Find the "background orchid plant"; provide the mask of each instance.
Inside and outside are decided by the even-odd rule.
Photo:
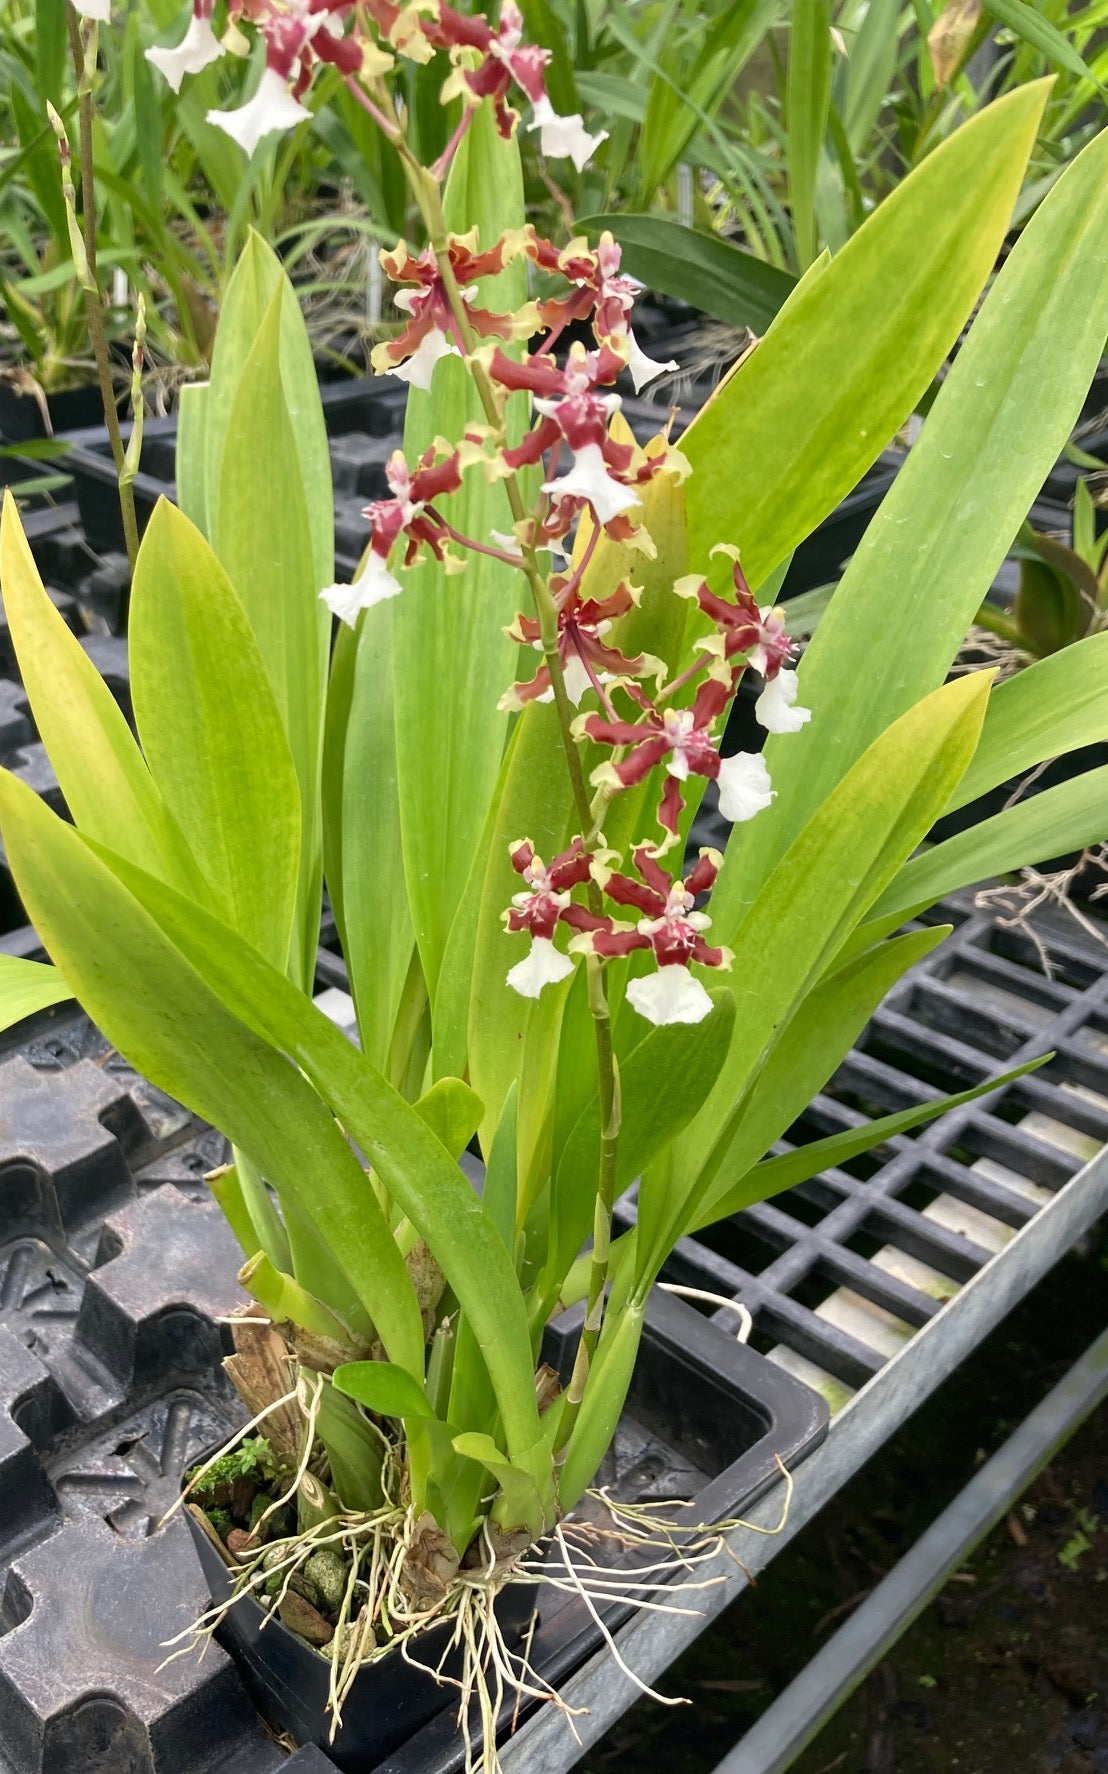
[[[301,1528],[315,1532],[306,1462],[349,1528],[352,1566],[386,1525],[401,1576],[420,1564],[416,1626],[463,1608],[476,1561],[495,1590],[592,1484],[629,1387],[650,1291],[680,1237],[915,1126],[947,1105],[933,1100],[812,1145],[770,1155],[901,972],[942,940],[946,926],[911,921],[955,888],[1108,834],[1105,771],[1093,771],[921,852],[936,819],[1042,759],[1108,736],[1104,634],[1067,649],[1064,690],[1050,658],[994,689],[989,672],[943,681],[1013,531],[1069,432],[1108,333],[1108,135],[1094,140],[1043,201],[987,296],[908,461],[841,583],[797,674],[774,592],[793,549],[852,487],[934,378],[994,266],[1047,96],[1042,82],[987,108],[927,159],[831,260],[820,259],[680,442],[636,440],[620,416],[616,383],[649,380],[615,243],[544,239],[523,216],[516,103],[550,155],[584,159],[597,135],[553,110],[513,5],[493,24],[437,1],[332,5],[249,2],[227,26],[265,39],[265,70],[251,99],[213,120],[247,144],[294,122],[317,62],[330,62],[400,154],[426,235],[383,256],[408,320],[376,365],[410,385],[404,450],[388,464],[389,497],[369,506],[364,564],[352,585],[334,584],[329,460],[310,350],[291,285],[256,237],[242,257],[222,314],[209,383],[183,392],[176,507],[158,506],[138,553],[129,625],[136,738],[44,591],[10,500],[0,538],[3,599],[31,705],[73,819],[65,823],[10,774],[0,777],[0,827],[21,893],[58,971],[10,961],[0,976],[8,1021],[73,994],[131,1062],[229,1136],[234,1163],[208,1179],[244,1249],[243,1281],[279,1338],[288,1393],[250,1401],[294,1413],[275,1449],[301,1477]],[[403,69],[439,57],[453,128],[445,154],[426,168],[409,146]],[[350,973],[357,1046],[311,1002],[324,882]],[[765,755],[722,755],[721,734],[740,679],[755,673]],[[564,1388],[539,1363],[544,1326],[570,1304],[585,1306],[578,1355]],[[223,51],[202,0],[180,44],[157,64],[176,83]],[[733,831],[724,851],[685,852],[707,783]],[[614,1238],[613,1203],[637,1181],[635,1226]],[[469,1145],[486,1163],[481,1195],[456,1163]]]

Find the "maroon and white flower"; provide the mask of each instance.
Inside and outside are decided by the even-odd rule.
[[[597,343],[609,349],[630,372],[636,393],[659,374],[679,368],[675,360],[664,363],[651,361],[639,347],[629,321],[638,287],[630,278],[620,275],[621,249],[609,232],[603,232],[594,250],[584,237],[577,237],[561,250],[531,228],[525,236],[527,256],[543,271],[561,276],[572,286],[568,294],[552,297],[538,304],[540,318],[555,339],[574,320],[591,320]]]
[[[377,374],[389,374],[429,391],[434,367],[442,356],[459,354],[463,346],[436,255],[430,248],[416,255],[403,243],[391,252],[381,252],[381,264],[392,281],[416,286],[398,291],[394,304],[411,319],[398,336],[375,347],[371,361]],[[513,314],[496,313],[474,306],[476,279],[501,272],[516,252],[515,241],[510,235],[486,252],[478,251],[478,233],[475,227],[467,236],[450,236],[448,247],[449,264],[466,300],[469,325],[478,336],[509,340],[526,337],[534,330],[537,312],[532,303]]]
[[[570,943],[571,952],[590,952],[605,958],[620,958],[641,949],[652,949],[658,971],[629,981],[627,999],[640,1014],[656,1025],[698,1022],[711,1012],[712,1001],[702,982],[688,971],[693,962],[710,967],[729,968],[734,956],[725,947],[713,948],[703,938],[712,920],[694,907],[697,895],[712,888],[723,860],[718,851],[704,849],[687,880],[675,880],[663,870],[648,846],[641,846],[633,853],[639,881],[620,873],[599,871],[605,897],[642,914],[634,928],[591,914],[585,907],[570,905],[561,916],[579,932]]]
[[[559,368],[553,357],[542,353],[516,364],[497,348],[490,361],[490,374],[500,385],[511,390],[528,389],[541,422],[517,447],[503,451],[504,459],[512,469],[539,462],[547,451],[567,446],[573,458],[569,470],[546,480],[541,488],[555,500],[589,504],[599,525],[611,522],[642,502],[629,478],[649,478],[664,466],[664,460],[642,458],[646,468],[633,469],[636,453],[633,445],[616,442],[609,434],[609,419],[619,406],[618,396],[597,393],[598,385],[615,379],[621,360],[604,348],[591,354],[576,342],[571,348],[564,368]]]
[[[797,705],[797,673],[787,668],[793,646],[785,628],[785,611],[771,606],[759,607],[742,572],[737,549],[720,543],[712,552],[730,555],[736,595],[734,603],[714,594],[703,579],[694,575],[679,579],[673,587],[676,594],[696,599],[701,609],[714,623],[717,632],[698,643],[700,649],[725,664],[740,655],[765,679],[765,688],[755,704],[756,719],[772,733],[797,732],[811,717],[811,711]]]
[[[558,982],[573,973],[573,960],[556,948],[553,939],[558,922],[571,904],[571,888],[589,880],[592,862],[579,837],[547,867],[536,853],[530,839],[521,840],[510,846],[512,865],[526,884],[525,890],[513,896],[511,907],[503,914],[508,932],[529,932],[532,944],[527,956],[508,971],[507,984],[523,997],[537,998],[545,985]]]
[[[403,586],[388,569],[388,557],[402,533],[408,540],[405,563],[410,566],[425,543],[440,561],[450,533],[431,505],[433,500],[456,491],[461,484],[460,454],[456,449],[437,462],[437,448],[433,444],[412,473],[401,451],[394,452],[385,471],[393,498],[372,502],[364,514],[370,521],[370,539],[366,560],[360,575],[350,584],[339,583],[323,589],[319,595],[336,616],[353,627],[360,611],[399,594]]]
[[[423,29],[430,43],[450,51],[456,63],[456,76],[443,87],[444,101],[460,92],[471,104],[486,97],[492,100],[500,134],[509,139],[519,118],[507,101],[513,84],[519,88],[534,108],[530,128],[539,130],[542,151],[550,157],[571,157],[580,172],[607,134],[604,130],[591,137],[584,129],[580,114],[559,117],[546,94],[545,71],[551,52],[537,46],[523,44],[523,15],[514,0],[502,0],[498,29],[494,30],[481,15],[463,15],[441,2],[436,17],[424,21]]]
[[[147,60],[158,69],[174,92],[179,92],[185,75],[198,73],[223,55],[223,48],[214,33],[211,23],[211,0],[194,0],[194,10],[184,37],[173,48],[153,47],[146,51]]]
[[[677,837],[683,804],[680,786],[692,774],[719,782],[721,813],[733,823],[751,818],[770,804],[773,793],[764,761],[754,753],[724,759],[720,756],[713,726],[732,698],[735,679],[733,675],[725,681],[710,676],[700,685],[692,708],[656,708],[634,684],[623,684],[624,692],[644,710],[638,720],[624,722],[589,713],[574,728],[600,744],[629,749],[619,761],[606,761],[593,770],[592,784],[624,790],[641,782],[657,765],[665,765],[666,781],[657,816],[671,843]]]
[[[636,595],[629,583],[623,581],[606,600],[582,599],[572,577],[568,582],[554,578],[550,584],[558,609],[558,649],[566,692],[576,708],[587,690],[617,678],[659,675],[665,670],[663,661],[644,653],[630,658],[604,640],[614,623],[635,607]],[[544,661],[532,680],[513,684],[497,705],[503,710],[516,711],[531,700],[550,701],[553,695],[550,670]],[[520,613],[504,632],[515,641],[542,651],[541,627],[537,620]]]

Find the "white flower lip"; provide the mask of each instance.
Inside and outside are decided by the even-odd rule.
[[[459,355],[455,346],[442,331],[435,329],[428,333],[405,363],[390,369],[388,373],[411,386],[430,392],[434,367],[443,357]]]
[[[281,76],[274,70],[267,67],[263,72],[256,92],[244,105],[229,111],[208,110],[207,121],[221,128],[236,141],[248,156],[252,156],[262,138],[271,133],[288,130],[311,116],[310,111],[293,98]]]
[[[730,823],[738,823],[748,820],[770,805],[775,794],[764,759],[759,753],[739,753],[721,759],[718,778],[719,808],[722,817]]]
[[[662,362],[650,359],[639,347],[632,329],[628,329],[628,356],[627,367],[632,379],[636,394],[645,386],[659,375],[666,372],[676,372],[681,367],[676,360]]]
[[[581,114],[561,116],[555,112],[548,98],[544,97],[533,103],[533,117],[528,129],[540,131],[540,142],[543,153],[551,158],[570,157],[579,173],[583,171],[593,153],[609,135],[603,130],[592,136],[584,128]]]
[[[571,959],[559,951],[551,939],[534,937],[528,956],[511,968],[506,977],[506,983],[520,995],[529,998],[537,998],[546,984],[557,983],[574,972],[574,965]]]
[[[198,73],[220,57],[224,52],[212,29],[209,19],[194,15],[181,42],[173,48],[155,47],[146,50],[147,60],[158,69],[174,92],[179,92],[185,75]]]
[[[350,584],[339,583],[323,589],[318,596],[339,619],[353,628],[359,612],[400,594],[403,588],[401,584],[391,573],[382,557],[371,550],[361,575]]]
[[[592,507],[599,523],[606,523],[630,507],[641,504],[638,494],[610,476],[599,444],[589,442],[575,452],[572,466],[568,472],[557,479],[543,484],[542,491],[587,499]]]
[[[783,668],[765,687],[755,703],[755,718],[768,732],[778,734],[797,732],[811,719],[811,711],[797,704],[798,688],[797,673]]]
[[[74,8],[82,17],[95,22],[110,22],[110,0],[73,0]]]
[[[702,983],[691,975],[686,967],[679,964],[670,964],[659,968],[655,973],[632,980],[627,987],[626,996],[636,1010],[646,1019],[657,1026],[679,1023],[694,1024],[704,1019],[712,1010],[712,1000]]]

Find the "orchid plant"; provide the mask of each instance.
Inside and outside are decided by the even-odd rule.
[[[939,147],[830,262],[819,261],[680,441],[632,436],[615,387],[652,378],[614,243],[546,240],[523,217],[515,102],[550,154],[585,159],[597,135],[553,110],[511,0],[496,25],[437,0],[295,5],[248,0],[227,29],[259,34],[266,61],[254,96],[216,121],[247,144],[294,122],[318,63],[329,62],[399,152],[427,238],[384,254],[406,321],[375,367],[410,384],[405,444],[388,465],[389,497],[369,505],[363,566],[351,584],[334,583],[329,459],[310,352],[293,292],[270,251],[253,239],[226,298],[208,385],[184,391],[175,506],[157,507],[137,557],[129,632],[136,738],[45,592],[10,499],[0,539],[3,596],[29,699],[73,821],[61,820],[12,775],[0,775],[0,827],[20,891],[56,969],[9,961],[0,977],[8,1021],[73,995],[133,1064],[227,1134],[234,1160],[207,1180],[241,1242],[253,1314],[240,1322],[231,1367],[300,1515],[275,1545],[260,1526],[234,1547],[242,1586],[263,1595],[328,1541],[349,1569],[331,1649],[336,1709],[356,1668],[439,1619],[454,1619],[479,1687],[494,1597],[591,1486],[627,1396],[651,1291],[679,1238],[912,1128],[947,1105],[932,1099],[812,1145],[774,1151],[895,980],[949,928],[911,921],[957,887],[1106,834],[1104,771],[1094,771],[921,852],[936,818],[1042,758],[1108,735],[1102,634],[1071,647],[1063,699],[1047,661],[994,688],[989,672],[943,681],[1020,515],[1067,435],[1108,332],[1106,135],[1067,169],[1008,257],[895,484],[796,670],[775,591],[792,550],[855,483],[934,378],[992,271],[1047,97],[1042,83],[1009,95]],[[427,168],[410,144],[402,71],[438,56],[454,126],[443,158]],[[357,1044],[311,1001],[324,881],[349,972]],[[726,755],[720,740],[738,683],[754,673],[765,754]],[[584,1308],[578,1354],[564,1386],[539,1361],[545,1325],[569,1305]],[[182,79],[223,50],[202,0],[165,75]],[[725,851],[689,848],[692,821],[708,783],[732,829]],[[457,1165],[467,1145],[485,1160],[483,1195]],[[634,1212],[619,1232],[613,1209],[634,1184]]]

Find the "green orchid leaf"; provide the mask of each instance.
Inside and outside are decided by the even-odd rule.
[[[413,956],[414,931],[405,893],[391,892],[387,906],[382,904],[382,880],[401,853],[393,677],[393,604],[387,601],[365,612],[355,632],[341,624],[333,660],[328,706],[329,723],[339,721],[338,697],[349,697],[341,732],[334,728],[325,767],[325,794],[331,797],[330,830],[325,833],[331,853],[328,875],[333,900],[341,910],[341,932],[363,1052],[382,1070],[386,1070]]]
[[[769,739],[765,755],[777,795],[771,818],[755,822],[729,856],[716,888],[716,918],[749,900],[773,863],[867,744],[919,696],[943,681],[1010,543],[1071,429],[1101,354],[1108,329],[1108,268],[1101,248],[1108,225],[1108,135],[1105,130],[1069,167],[1027,225],[993,285],[908,457],[831,600],[800,666],[801,701],[813,709],[813,722],[801,733]],[[952,144],[1009,103],[1004,100],[952,138]],[[946,151],[944,147],[925,161],[923,171]]]
[[[290,429],[282,434],[292,451],[281,469],[299,484],[311,538],[314,590],[329,584],[333,578],[333,507],[329,452],[312,349],[297,296],[274,251],[251,229],[222,301],[212,360],[211,378],[200,397],[191,389],[182,392],[194,398],[182,401],[182,421],[178,437],[177,479],[182,508],[215,545],[219,532],[222,491],[227,472],[226,452],[242,451],[263,470],[274,461],[277,439],[267,431],[233,435],[234,411],[244,384],[251,379],[250,359],[276,301],[279,314],[277,348],[282,404]]]
[[[195,980],[226,1020],[238,1019],[267,1055],[286,1054],[294,1066],[281,1061],[291,1100],[299,1069],[314,1101],[324,1098],[408,1219],[435,1254],[472,1327],[492,1380],[509,1450],[549,1490],[551,1477],[538,1424],[526,1310],[514,1269],[478,1198],[431,1129],[329,1020],[290,982],[224,925],[121,859],[110,856],[95,859],[120,904],[134,903],[133,917],[154,934],[182,973],[182,989]],[[277,1167],[261,1158],[261,1167],[281,1193],[297,1199],[309,1223],[319,1225],[321,1209],[347,1212],[360,1230],[346,1232],[356,1252],[383,1264],[376,1197],[347,1149],[355,1174],[321,1202],[318,1167],[302,1159],[295,1191],[284,1181],[291,1165],[287,1151]],[[405,1314],[416,1297],[392,1236],[387,1236],[389,1279],[376,1283],[386,1302],[399,1294]],[[64,926],[65,911],[36,875],[36,904],[48,908],[52,926],[43,930],[53,952],[60,948],[51,931]],[[248,1150],[259,1145],[255,1133],[242,1140],[228,1125],[228,1113],[196,1108]],[[110,1035],[111,1025],[90,1000],[90,987],[82,979],[79,997]],[[337,1259],[349,1268],[350,1255],[337,1237],[320,1226]],[[422,1375],[422,1324],[418,1362],[389,1353],[411,1371]],[[104,1013],[117,1018],[119,992]],[[0,796],[0,820],[13,789]],[[135,1064],[158,1081],[141,1055]],[[184,1100],[191,1100],[183,1089],[162,1085]],[[172,1042],[172,1029],[161,1027],[161,1041]],[[164,1054],[159,1051],[159,1072],[165,1074]]]
[[[715,1216],[716,1201],[729,1196],[735,1176],[745,1176],[752,1165],[785,1133],[835,1071],[893,985],[911,967],[928,954],[951,932],[948,925],[908,933],[874,945],[841,969],[823,978],[806,994],[777,1037],[738,1114],[734,1118],[730,1141],[716,1168],[715,1181],[704,1195],[695,1215],[697,1225]],[[691,1233],[696,1227],[685,1222],[682,1234]]]
[[[811,264],[817,254],[816,183],[820,156],[830,111],[832,48],[829,0],[794,0],[791,15],[786,96],[787,154],[790,205],[795,233],[797,262],[801,272]]]
[[[339,1365],[332,1374],[332,1382],[338,1391],[355,1400],[376,1415],[396,1419],[434,1419],[435,1415],[422,1385],[407,1370],[385,1361],[357,1361]]]
[[[0,539],[0,582],[8,624],[35,725],[50,758],[67,805],[77,827],[91,837],[107,843],[203,900],[210,898],[204,879],[157,787],[116,702],[88,656],[47,595],[27,543],[11,491],[5,493]]]
[[[322,880],[321,778],[325,689],[331,625],[328,611],[317,595],[321,588],[313,547],[307,484],[298,454],[294,414],[288,403],[281,368],[282,327],[286,300],[284,283],[276,291],[249,352],[227,423],[213,545],[250,621],[285,729],[299,784],[301,811],[300,875],[293,973],[306,985],[314,974]]]
[[[475,1091],[459,1077],[447,1077],[437,1080],[414,1104],[415,1111],[435,1134],[452,1159],[458,1159],[465,1150],[476,1132],[483,1113],[483,1106]]]
[[[251,627],[230,583],[198,528],[164,499],[158,502],[143,539],[135,569],[129,624],[131,679],[136,723],[148,765],[172,815],[227,911],[228,922],[277,965],[286,966],[296,904],[302,814],[296,774],[281,719]]]
[[[482,1466],[492,1473],[500,1486],[502,1497],[493,1505],[492,1518],[503,1528],[524,1527],[537,1536],[547,1524],[539,1491],[531,1474],[507,1460],[489,1435],[476,1432],[468,1432],[453,1436],[452,1445],[455,1453]]]
[[[136,882],[158,901],[163,893],[186,927],[195,921],[226,960],[240,955],[292,996],[305,1015],[323,1024],[352,1055],[355,1049],[300,993],[226,926],[120,857],[90,845],[15,777],[0,772],[0,826],[12,869],[31,917],[86,1012],[139,1072],[221,1130],[256,1163],[288,1209],[313,1228],[328,1252],[331,1275],[348,1278],[363,1316],[359,1329],[374,1323],[391,1357],[421,1376],[423,1369],[423,1327],[411,1281],[372,1188],[338,1124],[309,1080],[273,1045],[220,1001],[207,966],[203,976],[134,894]],[[350,1315],[345,1292],[339,1297],[297,1275],[346,1319]],[[278,1268],[281,1262],[261,1234],[256,1241]]]
[[[1025,799],[908,860],[871,910],[872,922],[883,928],[892,920],[900,922],[955,891],[1005,873],[1108,840],[1108,766],[1104,766]]]
[[[1012,1070],[957,1094],[945,1095],[815,1141],[778,1156],[762,1160],[719,1196],[709,1209],[705,1206],[697,1216],[693,1232],[793,1187],[952,1110],[1001,1089],[1047,1063],[1054,1056],[1048,1052]]]
[[[0,953],[0,1029],[7,1030],[41,1011],[70,999],[73,993],[55,967]]]
[[[1014,782],[1043,761],[1092,744],[1108,741],[1108,632],[1088,636],[1060,652],[1027,667],[995,686],[991,695],[979,746],[969,767],[953,794],[946,811],[953,812],[997,787]]]
[[[828,265],[796,290],[761,344],[720,387],[681,440],[693,472],[686,489],[693,549],[690,570],[708,571],[710,547],[722,540],[740,546],[747,578],[756,587],[858,483],[928,388],[963,325],[997,257],[1034,140],[1050,83],[1040,82],[1011,94],[978,114],[925,159],[884,201]]]
[[[500,1121],[493,1140],[486,1171],[483,1201],[491,1221],[499,1233],[509,1254],[514,1258],[517,1226],[517,1114],[518,1084],[514,1079],[505,1099]]]

